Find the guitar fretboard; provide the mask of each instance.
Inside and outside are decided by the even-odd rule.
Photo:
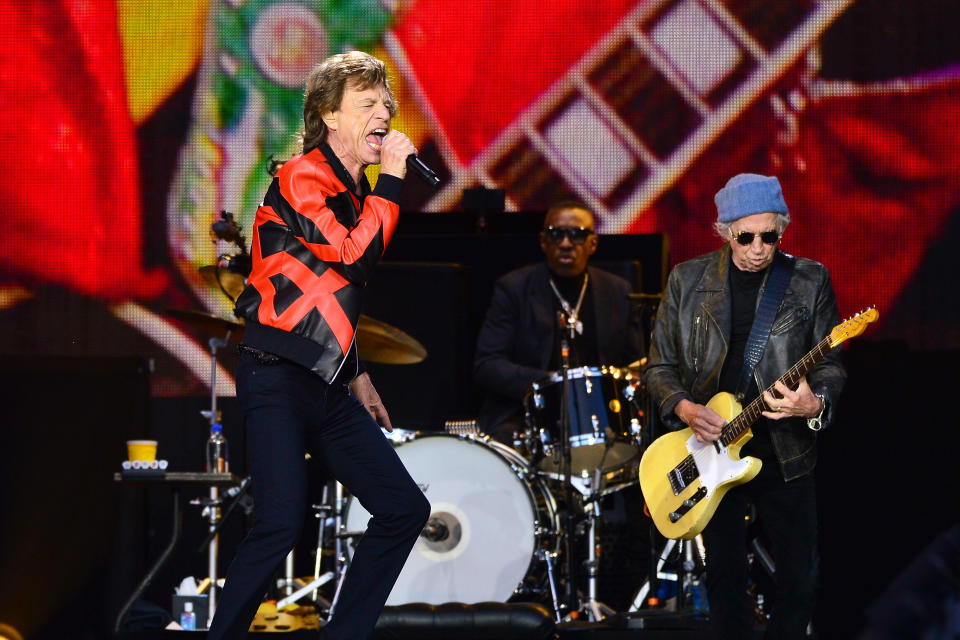
[[[733,442],[759,418],[764,410],[774,410],[764,401],[762,392],[758,397],[751,402],[744,410],[723,428],[720,440],[726,446]],[[829,334],[782,376],[777,380],[792,389],[832,348]],[[776,382],[768,387],[766,391],[773,392]]]

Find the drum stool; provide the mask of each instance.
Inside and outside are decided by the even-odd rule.
[[[447,640],[454,638],[461,640],[544,640],[554,637],[555,624],[549,610],[540,604],[532,603],[513,603],[484,602],[475,604],[449,603],[437,605],[417,603],[385,607],[378,620],[373,636],[373,640]]]

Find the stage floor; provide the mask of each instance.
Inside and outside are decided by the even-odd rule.
[[[662,640],[713,640],[708,620],[684,618],[676,616],[640,616],[616,622],[617,629],[602,623],[565,622],[557,626],[552,640],[619,640],[623,639]],[[372,640],[432,640],[523,640],[523,634],[514,635],[504,631],[465,629],[461,632],[447,632],[442,638],[438,635],[411,634],[408,630],[396,628],[381,628],[374,635]],[[153,630],[147,631],[121,633],[118,640],[173,640],[187,638],[206,638],[206,632],[166,631]],[[285,638],[292,640],[314,640],[320,637],[319,631],[298,630],[287,632],[253,632],[248,635],[249,640],[281,640]],[[754,638],[758,640],[762,637],[762,629],[757,629]]]

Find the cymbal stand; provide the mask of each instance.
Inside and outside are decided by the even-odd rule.
[[[208,573],[210,581],[208,603],[208,620],[212,620],[216,610],[216,602],[218,583],[219,522],[221,518],[219,489],[212,485],[209,489],[209,500],[203,502],[204,506],[203,515],[207,517],[210,540],[208,548]],[[220,420],[220,414],[217,408],[216,377],[218,348],[226,347],[231,333],[228,329],[225,338],[210,338],[208,342],[211,354],[211,373],[210,382],[211,394],[210,409],[206,411],[201,411],[201,415],[208,418],[211,429]]]
[[[346,554],[346,546],[344,534],[343,507],[345,503],[343,485],[335,480],[334,513],[334,528],[336,532],[334,545],[335,569],[337,583],[333,597],[330,605],[329,614],[332,618],[349,564],[349,560]]]
[[[283,595],[288,596],[292,594],[298,587],[294,569],[295,555],[295,549],[291,549],[285,559],[284,568],[284,577],[278,580],[278,588]]]
[[[312,592],[311,599],[325,609],[332,615],[334,607],[346,569],[347,563],[345,556],[341,557],[345,549],[343,542],[344,536],[339,533],[342,521],[343,489],[341,484],[335,481],[335,503],[331,506],[328,502],[328,485],[324,487],[321,503],[312,505],[318,522],[318,537],[313,581],[305,584],[299,579],[288,579],[287,583],[291,586],[287,596],[277,603],[278,608],[294,602]],[[329,571],[321,575],[321,569],[327,521],[331,510],[334,514],[334,534],[333,538],[335,547],[334,571]],[[329,602],[319,594],[319,587],[328,582],[337,577],[337,584],[333,601]],[[292,575],[292,568],[288,568],[288,574]],[[288,557],[289,564],[292,553]],[[293,587],[300,587],[294,591]]]
[[[694,609],[700,609],[703,605],[697,605],[697,591],[704,588],[698,576],[703,565],[705,554],[702,537],[698,535],[694,540],[667,539],[659,555],[653,580],[649,578],[638,590],[627,611],[635,612],[657,600],[657,594],[652,591],[651,585],[656,585],[658,580],[677,580],[677,608],[684,608],[690,603]],[[676,547],[679,562],[678,571],[674,574],[662,570]]]
[[[546,549],[541,548],[537,550],[537,558],[544,562],[547,568],[548,579],[551,595],[551,601],[553,606],[555,621],[559,623],[562,619],[561,607],[559,601],[556,586],[556,582],[554,570],[554,563],[557,554]]]
[[[597,528],[601,513],[600,498],[600,486],[603,462],[606,456],[606,451],[594,473],[592,493],[584,499],[584,508],[587,515],[587,537],[588,553],[584,565],[587,578],[588,599],[580,604],[580,610],[587,614],[590,620],[596,622],[601,620],[605,617],[616,613],[611,607],[597,600],[597,592],[599,560],[597,554]]]
[[[319,580],[322,563],[325,533],[327,522],[330,512],[334,509],[328,502],[329,484],[324,485],[321,502],[312,506],[316,513],[315,515],[319,522],[314,571],[314,581]],[[319,595],[318,587],[313,589],[312,596],[312,600],[318,601]],[[329,609],[330,602],[324,602],[324,605]]]
[[[574,531],[571,456],[570,438],[571,428],[570,404],[571,399],[569,373],[569,344],[573,341],[576,325],[560,311],[557,316],[558,326],[560,333],[560,358],[562,374],[562,385],[560,418],[561,444],[561,467],[564,484],[564,495],[566,503],[566,514],[564,520],[564,547],[567,576],[564,599],[569,611],[575,611],[575,596],[574,563],[572,555],[572,540]]]
[[[685,607],[691,607],[696,611],[704,609],[704,604],[706,600],[703,596],[706,588],[700,577],[704,565],[705,555],[702,538],[700,535],[691,540],[684,541],[682,570],[678,579],[678,588],[683,587],[678,593],[678,603]]]

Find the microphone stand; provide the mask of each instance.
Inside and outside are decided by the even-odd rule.
[[[566,534],[564,540],[564,552],[566,557],[567,579],[565,598],[570,613],[580,610],[574,600],[575,596],[573,548],[572,539],[574,532],[570,437],[570,415],[569,406],[570,400],[569,377],[569,344],[572,340],[575,327],[562,312],[558,312],[557,319],[560,332],[560,359],[562,375],[562,386],[560,420],[561,436],[561,466],[564,482],[564,498],[567,506],[564,527]]]

